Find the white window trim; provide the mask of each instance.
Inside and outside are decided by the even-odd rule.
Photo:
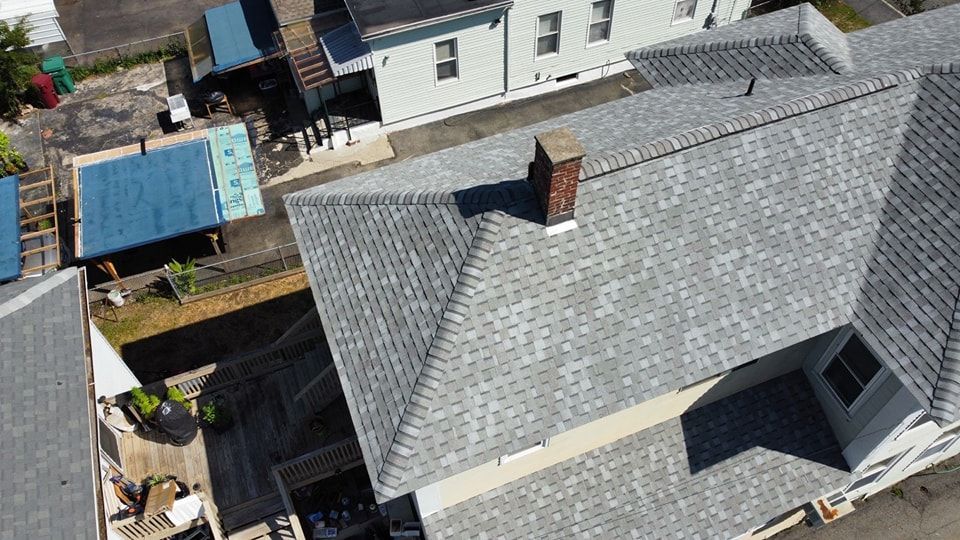
[[[562,21],[563,17],[562,10],[559,11],[549,12],[537,16],[534,21],[535,27],[534,54],[534,61],[541,60],[559,56],[561,48]],[[557,51],[538,56],[538,49],[539,39],[551,34],[540,35],[539,28],[541,17],[557,14],[558,19],[556,35],[557,35]]]
[[[850,326],[842,330],[827,349],[825,354],[821,357],[815,366],[815,373],[822,385],[840,408],[849,417],[853,416],[857,411],[886,379],[888,370],[875,353],[861,338],[860,340],[880,366],[880,370],[864,388],[860,394],[848,408],[836,393],[823,373],[827,366],[846,343],[855,333]]]
[[[908,450],[874,464],[866,468],[859,478],[850,482],[844,490],[844,494],[853,493],[858,493],[862,491],[867,490],[879,483],[896,464],[910,451]],[[854,485],[873,475],[878,475],[867,483],[854,489],[851,489]]]
[[[916,459],[909,466],[914,466],[921,463],[927,465],[935,462],[955,445],[960,437],[960,426],[941,433],[932,443],[927,446],[918,454]],[[943,443],[947,443],[937,453],[921,458],[922,455],[934,447]]]
[[[432,42],[434,70],[435,86],[443,86],[459,82],[461,77],[459,52],[459,43],[457,37],[455,37]],[[439,79],[437,68],[439,62],[436,53],[438,44],[453,40],[454,50],[454,55],[452,60],[455,62],[457,76],[442,80]],[[448,62],[452,59],[443,60],[443,62]]]
[[[549,438],[542,440],[535,445],[526,449],[514,453],[501,456],[498,461],[498,465],[501,466],[506,464],[523,458],[533,454],[549,446]]]
[[[589,11],[586,39],[586,48],[589,48],[599,46],[610,43],[612,36],[612,23],[614,12],[615,0],[610,0],[610,14],[607,19],[599,21],[594,21],[592,17],[593,13],[593,5],[603,0],[598,0],[590,3],[590,13]],[[599,23],[606,21],[608,24],[607,35],[605,39],[592,42],[590,40],[590,30],[594,23]]]
[[[119,457],[121,462],[123,461],[122,448],[122,434],[114,428],[102,418],[98,417],[98,423],[103,425],[113,437],[116,443],[118,449],[121,453]],[[119,471],[123,472],[124,468],[122,463],[115,463],[113,459],[102,447],[99,443],[99,430],[97,434],[98,440],[98,451],[100,456]]]
[[[671,15],[671,26],[688,23],[693,21],[696,17],[696,11],[698,6],[699,0],[694,0],[694,10],[690,18],[684,19],[676,19],[676,5],[682,0],[674,0],[673,7],[673,12]]]

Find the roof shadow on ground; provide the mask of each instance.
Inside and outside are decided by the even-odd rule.
[[[141,382],[152,382],[205,365],[266,346],[276,340],[314,305],[311,290],[307,288],[223,314],[211,313],[210,317],[195,323],[178,327],[122,346],[119,353]],[[176,319],[178,310],[199,309],[196,304],[182,306],[169,305],[170,317]]]
[[[726,466],[733,464],[724,462],[732,458],[747,467],[752,467],[752,457],[765,449],[844,471],[848,469],[834,434],[803,372],[797,370],[687,412],[680,416],[682,427],[687,461],[690,473],[695,474],[719,464]]]

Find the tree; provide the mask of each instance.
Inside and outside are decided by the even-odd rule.
[[[38,70],[37,66],[38,60],[37,55],[25,49],[31,44],[28,35],[30,28],[23,18],[12,27],[5,22],[0,21],[0,115],[9,118],[18,116],[24,95],[31,87],[30,79]]]

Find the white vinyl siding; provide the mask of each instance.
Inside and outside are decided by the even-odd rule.
[[[370,41],[374,60],[374,71],[383,124],[389,124],[497,95],[503,91],[503,24],[493,25],[493,21],[502,15],[499,11],[475,15]],[[436,44],[456,38],[457,80],[455,84],[437,81]]]
[[[562,12],[555,12],[538,17],[536,47],[536,54],[537,58],[558,54],[559,50]]]
[[[32,46],[36,46],[63,41],[65,40],[64,34],[58,22],[58,14],[53,0],[2,0],[0,4],[0,20],[7,22],[11,26],[15,25],[20,19],[25,17],[31,29],[28,34]]]
[[[612,1],[610,10],[611,26],[608,41],[590,43],[589,38],[594,2],[567,2],[559,4],[553,0],[529,0],[515,3],[507,15],[510,63],[509,68],[509,86],[512,91],[584,71],[609,66],[627,66],[626,52],[700,31],[700,26],[690,24],[672,25],[675,3],[650,0]],[[558,11],[562,7],[559,54],[537,57],[536,52],[538,21],[540,16]],[[718,0],[717,17],[721,24],[741,18],[750,3],[746,0]],[[697,20],[707,16],[712,6],[712,0],[697,0]]]
[[[601,0],[592,4],[590,20],[590,24],[588,30],[588,43],[592,44],[605,42],[609,40],[612,21],[612,0]]]

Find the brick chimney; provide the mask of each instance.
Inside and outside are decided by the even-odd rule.
[[[560,128],[535,135],[536,144],[534,161],[530,164],[529,179],[535,190],[546,218],[547,227],[573,220],[574,216],[581,161],[585,154],[583,147],[568,128]]]

